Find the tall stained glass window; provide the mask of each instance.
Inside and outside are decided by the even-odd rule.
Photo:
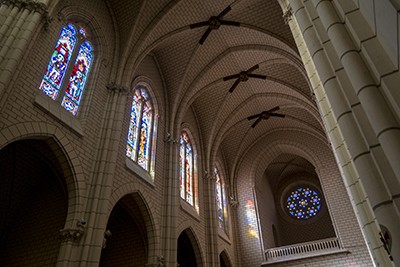
[[[180,165],[180,173],[179,186],[180,194],[181,198],[190,204],[194,205],[193,185],[194,165],[194,154],[192,145],[189,137],[186,131],[182,131],[180,137],[180,161],[179,159]]]
[[[127,157],[138,163],[139,166],[148,171],[150,166],[150,160],[152,137],[151,139],[153,128],[154,112],[151,100],[145,87],[141,86],[136,86],[133,93],[133,98],[130,115],[130,121],[127,140],[127,148],[126,153]]]
[[[318,192],[309,188],[299,187],[291,192],[287,199],[287,208],[290,215],[299,220],[306,220],[311,218],[317,215],[321,208],[321,201]]]
[[[93,61],[93,48],[90,42],[86,40],[87,34],[85,30],[80,26],[77,31],[75,26],[73,24],[69,24],[62,28],[54,50],[51,56],[45,73],[39,88],[43,93],[53,99],[61,102],[61,106],[63,107],[74,115],[78,114],[77,113],[88,74]],[[62,98],[59,98],[60,94],[64,94]],[[74,65],[70,63],[74,61]],[[68,79],[65,78],[67,75]]]
[[[219,227],[225,230],[227,226],[226,224],[227,210],[226,201],[225,186],[224,182],[219,172],[217,167],[214,167],[214,172],[216,180],[216,199],[217,205],[218,219]]]

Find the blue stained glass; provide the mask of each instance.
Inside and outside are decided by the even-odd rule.
[[[86,32],[85,28],[81,27],[79,27],[79,32],[83,37],[87,38],[87,32]]]
[[[317,192],[308,188],[304,189],[304,188],[299,187],[288,196],[287,201],[287,207],[290,215],[298,219],[308,219],[312,217],[317,215],[317,214],[321,208],[320,199]]]
[[[126,155],[132,160],[137,162],[140,166],[146,170],[149,170],[149,163],[151,144],[151,139],[153,119],[153,111],[151,103],[148,95],[146,89],[139,86],[136,86],[134,90],[133,98],[130,116],[130,122],[127,140],[127,150]]]
[[[219,222],[219,225],[222,229],[223,227],[223,220],[224,222],[223,212],[222,193],[222,187],[220,177],[216,169],[215,173],[216,179],[216,194],[217,206]]]
[[[54,100],[57,98],[59,91],[63,81],[73,50],[77,41],[76,36],[76,28],[71,24],[69,24],[65,27],[61,29],[60,35],[55,48],[48,64],[47,70],[44,75],[41,83],[39,89],[46,95],[50,97]]]
[[[181,198],[185,199],[185,173],[184,169],[185,163],[185,142],[183,137],[181,134],[180,141],[180,158],[179,162],[180,172],[179,186],[180,194]]]
[[[67,87],[63,100],[61,105],[70,112],[74,115],[76,115],[79,106],[86,81],[90,68],[93,58],[92,51],[93,49],[91,45],[87,40],[80,47],[78,53]]]
[[[187,144],[186,145],[186,160],[185,165],[186,163],[186,201],[192,205],[193,205],[193,193],[192,189],[193,175],[192,177],[193,171],[193,158],[191,145],[189,143]]]
[[[191,146],[189,137],[186,132],[182,132],[180,139],[180,182],[180,196],[184,199],[190,204],[193,205],[193,172],[194,168],[193,155],[192,146]]]
[[[139,145],[138,164],[145,169],[148,170],[149,147],[150,143],[149,141],[150,137],[150,131],[152,119],[152,112],[148,102],[147,101],[144,105],[142,117],[141,129],[140,136]]]

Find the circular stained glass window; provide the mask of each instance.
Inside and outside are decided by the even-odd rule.
[[[321,201],[318,192],[309,188],[300,187],[293,191],[287,198],[287,207],[289,214],[299,220],[303,219],[305,220],[313,217],[317,215],[321,208]]]

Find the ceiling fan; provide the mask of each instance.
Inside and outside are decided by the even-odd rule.
[[[226,81],[232,79],[236,79],[235,83],[233,84],[229,91],[231,93],[233,92],[240,82],[245,82],[250,78],[254,78],[263,79],[265,80],[267,76],[264,75],[252,74],[253,71],[259,68],[259,66],[258,64],[245,71],[241,71],[241,72],[237,74],[224,77],[223,80]]]
[[[246,119],[251,120],[257,118],[257,120],[253,123],[251,127],[253,128],[262,120],[266,120],[273,116],[278,117],[284,118],[286,116],[283,114],[274,113],[274,112],[279,110],[280,109],[278,105],[277,107],[271,109],[267,111],[264,111],[258,114],[250,116]]]
[[[203,44],[212,30],[217,30],[222,25],[236,26],[240,26],[240,22],[222,20],[222,19],[231,9],[230,5],[228,7],[223,10],[218,16],[212,16],[206,21],[201,22],[192,24],[190,25],[190,29],[192,29],[199,28],[204,26],[208,26],[207,30],[205,32],[199,41],[199,44]]]

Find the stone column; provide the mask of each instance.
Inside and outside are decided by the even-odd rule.
[[[219,264],[218,243],[219,239],[218,234],[218,226],[216,214],[217,214],[216,205],[216,178],[212,171],[206,171],[204,178],[204,189],[203,187],[204,195],[205,211],[207,243],[207,249],[206,266],[213,266],[218,267],[220,263]]]
[[[177,224],[177,217],[180,197],[179,194],[179,172],[178,168],[179,164],[179,135],[180,129],[177,129],[176,134],[169,134],[165,140],[166,161],[164,173],[164,181],[163,186],[164,190],[163,195],[164,200],[163,204],[164,208],[163,208],[161,232],[161,253],[160,257],[162,265],[159,266],[177,267],[177,239],[178,239],[176,231]]]
[[[330,0],[313,0],[313,4],[332,43],[333,47],[343,66],[357,95],[375,134],[377,137],[392,168],[397,175],[400,183],[400,148],[400,127],[394,115],[391,111],[388,104],[376,85],[370,72],[354,44],[350,35],[336,12],[335,8]]]
[[[331,142],[343,177],[345,181],[346,186],[355,206],[356,214],[371,253],[377,263],[387,264],[383,266],[391,266],[391,263],[382,247],[379,237],[379,227],[364,189],[362,182],[381,188],[378,194],[374,195],[379,201],[387,199],[389,196],[383,188],[382,179],[377,168],[372,162],[370,154],[364,152],[368,151],[368,146],[363,142],[363,138],[345,98],[341,92],[341,88],[332,69],[328,58],[303,5],[300,0],[290,0],[289,13],[294,14],[294,19],[290,19],[290,15],[286,15],[288,23],[294,35],[301,56],[306,68],[329,138]],[[370,169],[372,172],[364,172],[360,175],[357,170],[365,170]],[[359,159],[357,162],[353,161],[355,155]],[[349,145],[351,148],[349,152]]]
[[[388,161],[390,166],[393,170],[398,182],[400,182],[400,166],[399,162],[400,158],[400,127],[395,116],[389,108],[389,104],[381,93],[364,61],[352,40],[351,36],[340,19],[334,6],[332,1],[322,0],[313,0],[312,2],[330,39],[333,47],[349,79],[355,94],[357,95],[363,110],[377,138]],[[388,193],[383,183],[384,177],[379,177],[379,173],[374,173],[375,177],[371,177],[363,182],[371,201],[376,195],[380,194],[381,199],[376,199],[372,204],[376,209],[376,215],[379,215],[378,221],[385,221],[393,236],[394,246],[392,251],[399,251],[399,241],[400,232],[399,227],[392,227],[399,224],[400,219],[392,202],[389,193],[389,199],[382,199],[382,194]],[[364,165],[362,168],[358,168],[360,174],[365,177],[371,173],[371,166],[376,165],[372,159],[368,159],[360,156],[360,159],[354,159]],[[390,202],[383,209],[378,206],[386,202]],[[368,134],[369,129],[360,129],[366,134]],[[382,247],[382,241],[378,244]]]
[[[5,0],[1,2],[0,16],[0,20],[4,20],[5,23],[0,27],[0,97],[3,96],[18,66],[21,62],[21,60],[39,24],[42,17],[47,17],[47,4],[48,0],[37,1],[27,0],[29,1],[17,0]]]
[[[121,140],[121,132],[128,91],[128,88],[111,82],[107,87],[109,93],[104,116],[103,124],[99,128],[100,132],[100,142],[96,158],[93,175],[90,179],[86,204],[84,208],[84,217],[87,221],[86,230],[80,249],[80,255],[78,255],[80,266],[98,266],[100,259],[102,248],[104,247],[107,235],[107,221],[109,213],[109,204],[115,172],[119,144]]]
[[[237,210],[239,203],[233,195],[232,192],[229,199],[230,210],[231,214],[231,224],[232,235],[234,250],[235,262],[236,262],[235,266],[242,266],[241,264],[240,251],[240,247],[239,245],[240,239],[238,235],[239,231],[238,230],[238,214]]]

